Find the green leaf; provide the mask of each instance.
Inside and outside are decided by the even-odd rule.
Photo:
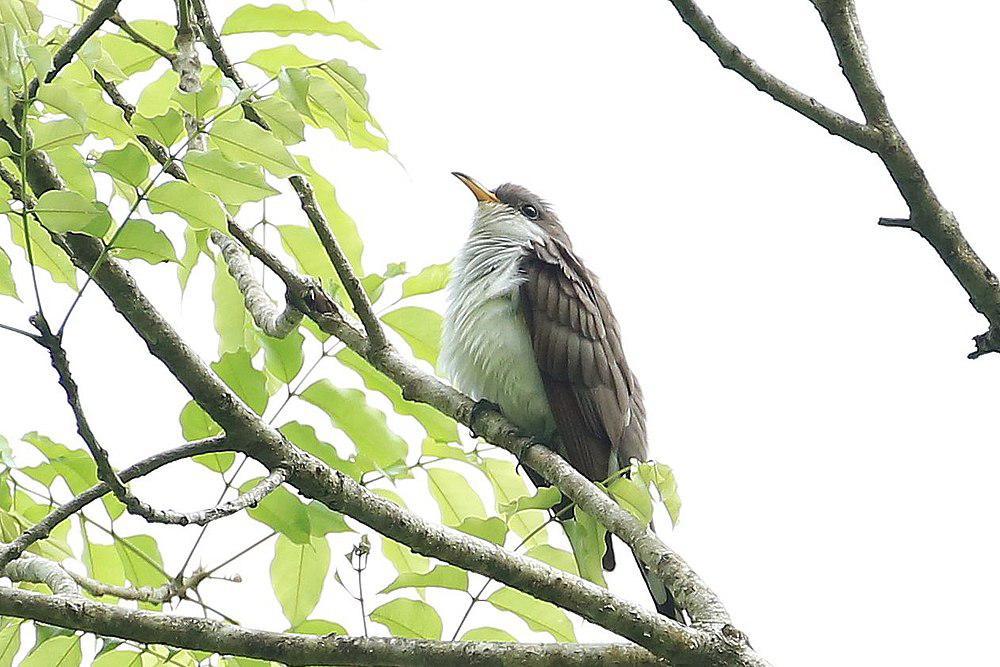
[[[532,630],[549,634],[556,640],[562,642],[576,642],[576,637],[571,621],[562,610],[547,601],[539,600],[513,588],[504,587],[491,594],[486,600],[499,610],[512,612],[524,620]]]
[[[111,220],[105,205],[84,199],[80,194],[65,190],[50,190],[40,196],[34,209],[34,211],[46,228],[56,233],[75,232],[84,232],[100,238],[110,229]]]
[[[247,514],[255,520],[267,525],[280,533],[293,543],[301,545],[309,545],[312,539],[309,512],[306,504],[301,501],[298,497],[283,487],[278,487],[255,507],[247,510]],[[256,478],[247,481],[240,486],[240,493],[245,493],[254,487],[262,478]]]
[[[330,444],[319,440],[312,426],[304,425],[298,422],[292,421],[280,427],[281,433],[299,448],[317,457],[332,468],[341,472],[358,481],[361,477],[363,471],[352,461],[345,460],[339,457],[335,448]]]
[[[192,400],[187,403],[182,410],[179,418],[183,437],[189,441],[198,440],[221,434],[222,430],[200,406]],[[235,452],[217,452],[204,454],[194,457],[195,461],[216,472],[222,473],[228,470],[235,461]]]
[[[310,160],[304,156],[297,156],[297,160],[306,174],[311,185],[320,208],[341,248],[355,272],[359,274],[363,273],[362,264],[363,242],[354,221],[340,206],[337,200],[335,187],[314,168]]]
[[[73,120],[82,128],[86,126],[88,114],[83,104],[67,87],[58,83],[48,83],[40,86],[36,97],[41,102],[52,112],[64,114]]]
[[[347,630],[340,624],[325,620],[319,619],[309,619],[289,629],[289,632],[317,635],[348,635]]]
[[[330,509],[325,505],[318,501],[311,501],[307,505],[312,534],[318,536],[323,536],[330,533],[353,532],[353,531],[344,519],[343,515]]]
[[[124,74],[128,76],[150,69],[161,57],[145,46],[134,42],[131,38],[119,33],[102,35],[97,40]],[[174,27],[160,20],[129,20],[130,27],[144,37],[168,51],[172,51],[176,34]]]
[[[304,172],[302,167],[274,135],[245,119],[238,120],[218,120],[211,127],[211,138],[225,156],[234,161],[259,165],[277,177],[284,178]]]
[[[46,122],[31,123],[35,140],[33,145],[34,151],[47,151],[58,146],[71,145],[79,145],[93,132],[92,128],[83,128],[72,119],[60,119]]]
[[[308,544],[297,544],[280,534],[275,545],[275,554],[270,567],[270,575],[273,589],[286,618],[292,626],[302,623],[314,609],[320,598],[325,580],[330,564],[330,549],[325,537],[312,537]]]
[[[527,486],[511,461],[496,459],[484,459],[480,467],[492,484],[496,501],[496,510],[501,511],[521,498],[530,495]],[[528,542],[528,546],[545,542],[547,538],[547,529],[543,527],[546,522],[546,518],[542,511],[529,510],[509,516],[508,522],[512,530],[523,538],[534,533]]]
[[[49,273],[54,282],[66,284],[76,291],[77,287],[76,270],[66,255],[51,239],[49,235],[35,219],[29,218],[27,222],[28,232],[32,248],[32,253],[35,265]],[[8,215],[11,225],[11,233],[14,243],[20,247],[26,249],[23,221]]]
[[[105,544],[93,543],[88,539],[84,539],[83,562],[87,569],[88,575],[105,583],[113,585],[125,585],[125,571],[118,551],[114,544]]]
[[[20,667],[79,667],[82,661],[82,652],[80,644],[80,638],[75,636],[56,636],[45,641],[28,654],[20,664]]]
[[[388,428],[385,416],[381,411],[368,405],[364,392],[354,389],[341,389],[324,379],[311,384],[301,395],[303,399],[321,409],[327,414],[334,426],[343,431],[354,443],[357,449],[359,459],[364,458],[370,460],[378,469],[385,470],[403,464],[408,450],[406,442]]]
[[[150,137],[168,148],[178,141],[184,131],[184,124],[180,113],[175,109],[170,108],[164,114],[149,117],[136,113],[131,121],[137,133]]]
[[[553,508],[558,504],[562,497],[561,492],[554,486],[538,488],[533,496],[524,496],[511,503],[502,505],[498,509],[506,515],[511,515],[523,511],[531,509],[545,510]]]
[[[144,662],[144,656],[148,656],[148,661],[151,662],[156,659],[150,653],[145,654],[136,651],[118,650],[102,654],[93,661],[93,667],[146,667],[146,662]],[[158,661],[152,664],[158,665],[165,664]]]
[[[403,598],[397,598],[373,610],[370,615],[371,620],[383,625],[389,629],[393,636],[422,639],[439,640],[443,629],[440,617],[435,609],[423,601],[411,600]]]
[[[145,87],[140,94],[136,106],[137,113],[143,116],[152,117],[166,114],[174,103],[172,99],[173,92],[178,88],[179,76],[173,69],[167,69],[160,77]]]
[[[667,510],[673,524],[677,523],[681,506],[681,501],[677,491],[677,483],[672,469],[665,464],[653,462],[643,462],[638,465],[639,476],[648,484],[652,484],[657,490],[661,501]]]
[[[72,190],[80,194],[86,199],[94,201],[98,199],[92,171],[90,167],[74,146],[62,146],[47,151],[47,155],[54,165],[60,176],[66,183],[67,189]]]
[[[234,278],[230,275],[224,257],[220,254],[215,257],[215,276],[212,288],[212,296],[215,307],[214,324],[219,337],[219,351],[223,354],[245,349],[246,341],[246,333],[249,329],[251,317],[246,309],[244,298]]]
[[[185,252],[179,261],[178,274],[178,279],[182,292],[186,289],[187,283],[202,254],[212,257],[208,244],[209,230],[196,230],[190,227],[184,227]]]
[[[607,548],[606,535],[606,529],[592,517],[578,508],[574,508],[574,518],[563,522],[563,527],[573,549],[573,555],[580,575],[595,584],[606,587],[602,561]]]
[[[437,292],[446,287],[450,279],[450,263],[429,265],[417,274],[405,280],[402,287],[402,296],[406,297]]]
[[[152,536],[146,535],[136,535],[117,539],[115,545],[124,568],[126,579],[135,586],[158,586],[164,584],[167,578],[162,572],[163,566],[163,560],[156,542]]]
[[[267,184],[259,166],[248,164],[238,164],[229,160],[218,150],[205,151],[188,151],[183,160],[187,173],[192,184],[217,196],[226,204],[237,207],[247,202],[260,201],[270,196],[279,194],[278,190]]]
[[[117,235],[112,251],[115,256],[126,260],[135,259],[140,259],[150,264],[157,264],[167,262],[178,262],[176,252],[169,238],[149,221],[142,219],[131,219],[126,222]]]
[[[221,35],[228,35],[259,32],[269,32],[282,36],[294,34],[316,34],[341,36],[350,41],[357,41],[373,48],[377,48],[374,44],[347,22],[339,21],[331,21],[318,12],[309,10],[296,10],[280,3],[266,7],[260,7],[252,5],[242,5],[227,18],[223,25]]]
[[[556,568],[575,575],[579,575],[578,567],[573,554],[569,552],[547,544],[541,544],[533,547],[526,552],[525,555],[545,563]]]
[[[223,431],[195,401],[191,400],[182,409],[179,419],[184,439],[188,441],[205,439],[219,434]]]
[[[287,102],[277,96],[272,96],[253,103],[254,107],[267,123],[274,135],[285,145],[295,144],[304,141],[304,124],[298,112]]]
[[[0,632],[0,667],[12,667],[15,658],[20,648],[20,622],[11,622],[4,626]]]
[[[476,464],[479,459],[475,454],[469,453],[458,446],[438,441],[429,437],[423,441],[421,450],[423,457],[433,457],[460,461],[472,464]]]
[[[402,574],[379,593],[384,594],[404,588],[421,588],[432,587],[463,591],[467,591],[469,583],[468,573],[460,568],[450,565],[439,565],[429,572],[421,574],[415,573]]]
[[[461,636],[460,641],[472,641],[495,642],[505,641],[508,642],[515,642],[518,640],[507,631],[492,627],[480,627],[468,631]]]
[[[490,517],[486,519],[471,516],[465,518],[456,528],[460,531],[480,538],[498,545],[503,545],[506,539],[508,528],[504,521],[496,517]]]
[[[277,225],[278,230],[284,249],[292,256],[301,272],[318,279],[325,284],[333,283],[339,287],[340,283],[335,270],[313,229],[294,225]]]
[[[216,373],[249,407],[258,414],[262,414],[266,408],[269,396],[265,384],[265,378],[262,372],[253,367],[251,358],[245,348],[237,351],[224,354],[221,359],[210,366]]]
[[[150,210],[155,213],[173,212],[185,219],[190,226],[197,229],[213,228],[226,233],[226,217],[217,200],[184,181],[171,181],[153,188],[147,195]]]
[[[0,295],[9,296],[18,299],[20,298],[18,294],[11,269],[11,259],[4,249],[0,247]]]
[[[459,525],[468,517],[486,518],[486,513],[481,499],[463,475],[448,469],[434,467],[427,470],[429,491],[439,506],[442,522],[448,526],[455,527]]]
[[[109,175],[119,181],[139,189],[149,176],[150,163],[144,151],[134,144],[128,143],[123,148],[105,151],[98,160],[95,166],[95,170]]]
[[[53,68],[53,58],[51,53],[42,44],[30,44],[25,46],[25,50],[32,64],[34,71],[34,77],[40,80],[44,80],[48,74]],[[22,6],[28,6],[21,2]]]
[[[409,346],[416,357],[435,365],[440,351],[442,325],[443,319],[438,313],[422,307],[406,306],[389,312],[381,317],[382,322],[389,326],[399,334]]]
[[[284,338],[274,338],[261,333],[259,339],[265,352],[265,366],[272,375],[285,384],[291,383],[302,369],[304,362],[303,350],[304,336],[296,329]]]
[[[335,355],[338,360],[359,375],[368,389],[379,392],[390,400],[395,411],[399,414],[414,417],[423,427],[429,437],[438,442],[458,442],[459,436],[456,421],[427,405],[404,399],[400,387],[374,368],[354,351],[349,349],[345,349]]]
[[[618,477],[608,485],[609,493],[617,503],[645,525],[648,525],[652,518],[652,501],[647,486],[631,478],[623,477]]]
[[[312,113],[309,107],[309,87],[311,76],[307,71],[299,68],[282,68],[278,76],[279,91],[283,98],[302,116],[312,118]]]

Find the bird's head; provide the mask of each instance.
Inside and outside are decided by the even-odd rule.
[[[508,236],[537,238],[560,229],[557,216],[546,202],[522,186],[509,183],[501,185],[494,190],[488,189],[470,177],[459,172],[452,172],[476,197],[478,204],[473,225],[473,233],[479,230],[490,231]]]

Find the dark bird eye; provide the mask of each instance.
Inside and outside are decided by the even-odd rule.
[[[530,204],[526,204],[521,207],[521,211],[523,215],[529,219],[533,220],[539,218],[539,213],[536,207]]]

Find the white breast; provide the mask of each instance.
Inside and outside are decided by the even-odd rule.
[[[495,210],[481,206],[472,234],[455,261],[450,289],[451,298],[444,321],[440,367],[459,389],[476,399],[486,399],[499,405],[505,416],[529,434],[544,437],[554,432],[555,425],[535,358],[527,325],[519,307],[519,287],[524,278],[519,271],[519,265],[528,243],[537,238],[536,230],[522,228],[510,229],[500,210]]]

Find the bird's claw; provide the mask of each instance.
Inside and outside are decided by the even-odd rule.
[[[479,438],[480,436],[475,429],[475,425],[479,418],[489,412],[503,413],[497,404],[485,399],[480,399],[473,404],[470,415],[469,426],[470,432],[473,438]]]
[[[517,460],[515,471],[522,470],[525,468],[524,463],[524,458],[530,450],[532,448],[537,445],[546,445],[546,443],[534,437],[528,437],[527,441],[520,447],[519,452],[515,455]]]

